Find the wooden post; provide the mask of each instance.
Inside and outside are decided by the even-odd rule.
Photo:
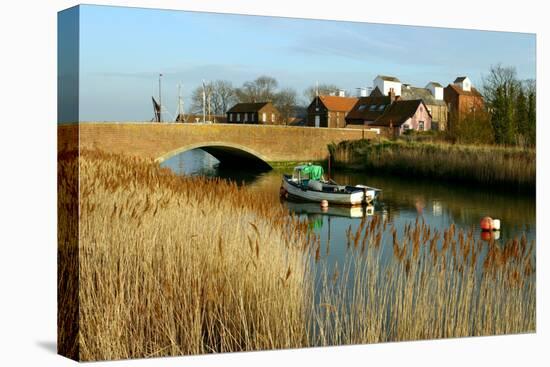
[[[328,158],[328,181],[330,181],[331,177],[331,154],[329,149]]]

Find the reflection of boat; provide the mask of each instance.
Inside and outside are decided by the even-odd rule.
[[[316,203],[300,203],[289,201],[287,201],[286,206],[292,211],[297,214],[304,214],[313,215],[322,214],[330,216],[334,216],[352,218],[361,218],[365,216],[369,216],[374,214],[374,206],[334,206],[322,208]]]
[[[380,194],[381,190],[363,185],[350,186],[348,185],[339,185],[333,181],[325,181],[323,177],[323,168],[320,166],[308,164],[310,165],[301,165],[294,168],[293,175],[283,175],[281,194],[289,198],[303,201],[316,202],[320,202],[326,199],[330,204],[349,205],[369,204],[377,200]]]

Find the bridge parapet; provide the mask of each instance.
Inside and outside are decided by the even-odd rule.
[[[316,161],[326,159],[328,153],[327,145],[345,140],[352,140],[375,137],[374,133],[358,129],[340,129],[262,125],[210,124],[169,124],[147,123],[82,123],[73,125],[59,125],[59,136],[74,134],[74,129],[78,130],[81,148],[98,149],[108,152],[151,158],[161,161],[187,150],[210,146],[212,151],[243,152],[243,155],[252,155],[266,162],[301,161]]]

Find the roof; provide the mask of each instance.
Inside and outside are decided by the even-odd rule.
[[[443,86],[439,83],[437,82],[431,81],[426,85],[432,85],[436,87],[440,87],[443,88]]]
[[[457,77],[454,82],[455,83],[459,83],[463,81],[468,77],[465,76],[461,76],[463,77]]]
[[[386,81],[399,82],[401,81],[397,78],[392,76],[379,75],[376,77]]]
[[[372,96],[367,97],[363,97],[359,98],[357,102],[353,108],[346,117],[346,120],[350,119],[353,120],[362,120],[373,121],[380,116],[381,116],[387,107],[387,106],[391,104],[390,96]]]
[[[478,97],[483,98],[481,94],[476,88],[473,87],[472,86],[470,91],[466,91],[462,89],[462,88],[458,86],[453,84],[449,84],[446,89],[450,88],[450,89],[454,90],[457,94],[462,95]]]
[[[264,107],[269,104],[271,104],[271,102],[261,102],[257,103],[239,103],[235,105],[226,112],[256,112],[260,110]]]
[[[347,112],[351,110],[357,102],[358,98],[352,97],[328,96],[318,96],[320,100],[328,110],[333,111],[342,111]]]
[[[372,97],[383,97],[384,95],[377,86],[371,92],[369,96]]]
[[[446,105],[444,101],[436,99],[428,89],[424,88],[412,87],[413,86],[406,88],[402,88],[401,95],[401,100],[413,100],[422,99],[426,105],[439,105],[443,106]]]
[[[370,125],[379,126],[389,126],[391,122],[391,125],[397,126],[402,124],[415,114],[418,109],[419,105],[423,104],[426,109],[429,115],[429,111],[425,104],[420,98],[416,100],[397,100],[386,109],[382,116],[378,118]]]

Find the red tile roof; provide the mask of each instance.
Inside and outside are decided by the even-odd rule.
[[[358,100],[358,98],[351,97],[329,96],[319,96],[319,98],[326,108],[331,111],[338,111],[349,112],[354,106]]]

